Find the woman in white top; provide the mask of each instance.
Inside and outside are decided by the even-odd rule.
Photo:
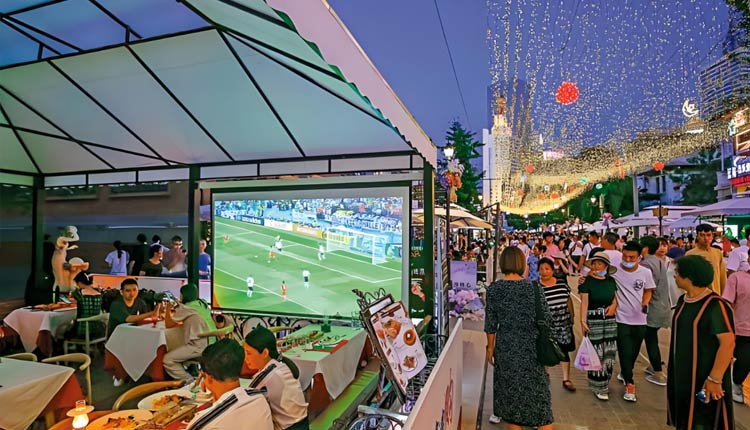
[[[299,369],[292,361],[278,353],[275,335],[265,327],[258,326],[246,336],[243,346],[245,351],[245,362],[250,369],[259,369],[251,383],[250,388],[259,389],[266,387],[267,391],[266,396],[271,408],[275,430],[309,430],[309,424],[307,413],[307,407],[301,385],[298,379]]]
[[[111,252],[106,256],[105,261],[110,269],[110,275],[127,275],[127,269],[129,258],[128,253],[122,249],[121,241],[118,240],[113,243],[115,250]]]

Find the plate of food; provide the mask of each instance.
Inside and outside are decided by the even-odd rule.
[[[170,408],[179,405],[183,400],[192,399],[192,392],[186,389],[177,389],[175,390],[162,391],[150,395],[142,399],[137,405],[138,409],[156,411]]]
[[[133,430],[140,426],[153,417],[152,413],[150,411],[137,409],[138,410],[126,410],[115,412],[99,418],[88,425],[86,430]]]

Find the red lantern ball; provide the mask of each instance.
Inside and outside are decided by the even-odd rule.
[[[558,199],[560,198],[560,194],[558,192],[554,192],[549,196],[553,199]]]
[[[534,172],[534,168],[533,164],[529,163],[528,165],[527,163],[525,170],[526,168],[527,173],[532,173]]]
[[[661,171],[663,170],[665,166],[663,162],[658,161],[653,164],[653,168],[657,171]]]
[[[518,191],[517,189],[517,194],[520,198],[521,197],[524,195],[524,191],[520,189]]]
[[[576,84],[572,82],[564,81],[559,87],[556,94],[556,101],[564,105],[568,105],[576,101],[579,97],[579,91]]]

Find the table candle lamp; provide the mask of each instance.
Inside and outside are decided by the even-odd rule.
[[[89,422],[88,414],[94,410],[94,406],[87,406],[85,400],[76,401],[76,407],[68,411],[66,415],[73,418],[72,425],[74,429],[84,429]]]

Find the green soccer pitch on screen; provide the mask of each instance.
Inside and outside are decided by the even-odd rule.
[[[407,263],[404,248],[408,209],[407,188],[379,188],[335,190],[220,193],[213,196],[213,308],[253,313],[320,316],[351,318],[359,310],[352,289],[375,291],[381,288],[398,300],[403,297]]]

